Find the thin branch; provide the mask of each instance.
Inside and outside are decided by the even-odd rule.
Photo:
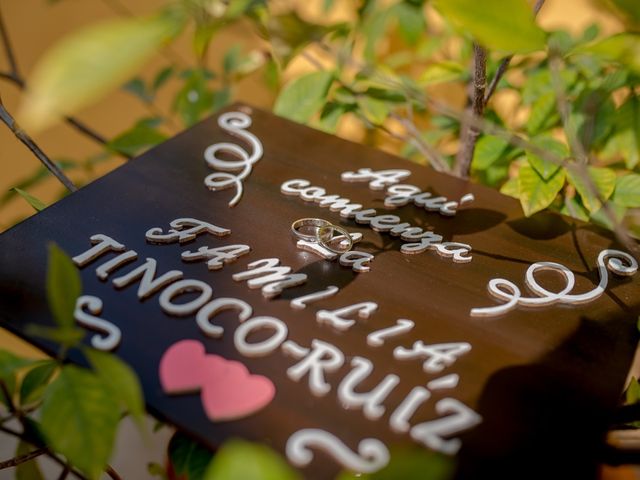
[[[475,42],[473,48],[474,52],[473,71],[469,97],[471,102],[468,109],[470,116],[482,117],[484,113],[485,102],[484,102],[486,83],[486,71],[487,53],[485,49]],[[461,124],[460,145],[455,161],[453,171],[454,175],[463,178],[468,178],[475,149],[476,144],[480,134],[480,130],[471,125],[467,121]]]
[[[108,465],[105,471],[106,474],[113,480],[122,480],[122,478],[118,473],[112,466]]]
[[[485,106],[492,96],[494,94],[498,84],[506,72],[513,57],[513,55],[509,55],[503,59],[499,65],[497,70],[489,85],[485,94],[484,100]],[[545,0],[537,0],[533,10],[535,15],[537,15],[541,9],[544,4]]]
[[[430,145],[423,139],[421,134],[414,123],[409,119],[391,112],[390,117],[399,122],[404,127],[408,134],[410,142],[416,147],[429,162],[432,167],[437,171],[442,172],[449,172],[449,167],[437,150]]]
[[[69,466],[65,464],[63,467],[63,469],[60,473],[57,479],[58,480],[65,480],[68,476],[71,471],[70,467]]]
[[[0,470],[15,467],[23,463],[27,462],[36,458],[44,454],[47,454],[48,450],[47,448],[40,448],[33,451],[7,460],[0,463]]]
[[[30,136],[18,126],[14,119],[4,106],[0,97],[0,120],[2,120],[14,134],[43,164],[69,191],[73,192],[77,191],[77,187],[73,183],[55,163],[51,161]]]
[[[0,431],[17,438],[25,442],[38,448],[43,448],[46,450],[42,453],[65,469],[69,469],[69,472],[72,473],[81,480],[89,480],[82,473],[69,466],[47,447],[43,447],[42,443],[38,440],[35,440],[21,432],[19,432],[10,428],[0,425]]]

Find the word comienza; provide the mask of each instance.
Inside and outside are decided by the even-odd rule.
[[[472,256],[468,255],[471,250],[471,245],[457,242],[443,242],[443,237],[431,231],[426,231],[419,227],[413,226],[407,222],[401,223],[400,217],[393,215],[379,215],[375,209],[369,209],[363,210],[363,205],[354,203],[348,198],[344,198],[337,195],[329,195],[323,187],[311,186],[310,181],[303,179],[291,179],[281,184],[281,194],[292,196],[298,196],[305,201],[317,203],[321,208],[328,208],[332,211],[337,212],[344,218],[354,218],[357,223],[368,225],[375,231],[388,233],[393,236],[398,236],[407,243],[401,246],[401,252],[405,254],[418,254],[430,249],[436,251],[440,256],[452,258],[454,262],[465,263],[472,261]]]
[[[499,278],[491,280],[488,285],[489,293],[497,299],[507,302],[496,307],[473,308],[470,312],[471,316],[493,316],[508,312],[518,305],[530,307],[540,307],[558,303],[569,304],[583,304],[599,298],[606,290],[608,283],[608,276],[607,269],[619,276],[632,276],[638,271],[638,263],[632,256],[619,250],[608,249],[600,252],[597,259],[597,263],[600,280],[599,285],[591,291],[581,294],[570,294],[575,285],[575,274],[565,266],[554,262],[538,262],[530,265],[525,274],[525,284],[538,297],[523,297],[520,288],[511,281]],[[535,278],[536,272],[544,270],[558,272],[563,276],[566,283],[563,289],[558,292],[551,292],[539,284]]]
[[[263,152],[263,145],[256,136],[246,130],[252,123],[251,118],[245,113],[233,111],[222,114],[218,119],[218,124],[222,129],[248,143],[251,147],[253,153],[249,154],[243,147],[233,143],[223,142],[210,145],[204,152],[204,157],[209,167],[217,171],[210,174],[204,179],[204,183],[210,190],[215,191],[235,187],[236,193],[228,204],[229,208],[235,206],[241,199],[243,192],[243,182],[250,174],[254,164],[262,158]],[[238,160],[230,160],[219,157],[220,152],[236,158]]]

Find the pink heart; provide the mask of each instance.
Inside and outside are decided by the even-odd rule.
[[[221,421],[237,419],[255,413],[270,403],[275,394],[275,385],[265,376],[251,374],[241,362],[226,359],[220,356],[206,353],[202,343],[195,340],[182,340],[169,347],[162,357],[159,368],[160,382],[164,392],[170,394],[180,394],[196,392],[202,389],[201,398],[205,412],[211,421]]]
[[[201,342],[194,340],[182,340],[170,346],[164,354],[160,362],[159,373],[161,384],[164,392],[171,394],[190,393],[199,391],[204,380],[204,369],[206,354],[204,346]]]
[[[208,355],[206,359],[206,376],[207,380],[203,387],[202,400],[206,414],[210,420],[215,421],[233,420],[247,416],[260,410],[271,402],[275,394],[275,387],[270,379],[263,376],[250,374],[246,367],[240,362],[229,360],[216,355]]]

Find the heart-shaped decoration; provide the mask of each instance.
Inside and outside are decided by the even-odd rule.
[[[214,421],[220,421],[238,419],[258,411],[270,403],[275,394],[275,388],[271,380],[264,376],[251,374],[242,363],[226,359],[216,355],[208,355],[206,359],[206,381],[202,389],[202,401],[208,418]]]
[[[204,346],[201,342],[194,340],[182,340],[169,347],[164,354],[160,362],[159,375],[162,388],[165,393],[174,394],[193,393],[199,391],[204,381],[204,369],[206,354]]]
[[[260,410],[270,403],[275,394],[275,387],[268,377],[251,374],[242,362],[226,359],[220,356],[206,353],[202,343],[195,340],[184,340],[176,343],[167,349],[160,362],[159,372],[161,385],[164,392],[170,394],[183,394],[201,391],[201,399],[208,418],[213,421],[224,421],[238,419],[252,414]]]

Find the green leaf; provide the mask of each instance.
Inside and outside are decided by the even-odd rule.
[[[265,445],[238,440],[232,440],[224,443],[205,472],[204,480],[296,480],[301,477],[291,468],[281,456]]]
[[[76,345],[82,341],[86,334],[84,330],[80,328],[58,327],[50,327],[34,324],[30,324],[26,326],[25,331],[28,335],[37,337],[53,341],[67,347],[71,347]]]
[[[96,372],[98,376],[110,391],[113,398],[120,403],[124,410],[128,411],[141,428],[144,426],[144,416],[145,412],[143,395],[141,386],[137,376],[130,366],[114,355],[87,348],[84,352]]]
[[[280,63],[282,68],[285,68],[292,59],[307,45],[312,42],[321,40],[327,34],[341,28],[341,25],[326,26],[308,22],[304,20],[294,11],[289,12],[281,15],[270,15],[265,22],[263,33],[268,37],[275,58]]]
[[[390,460],[387,466],[375,473],[366,475],[356,474],[349,472],[343,472],[338,476],[336,480],[452,480],[455,469],[455,461],[451,458],[444,455],[415,448],[397,448],[392,450]]]
[[[461,30],[472,34],[477,41],[489,49],[505,52],[524,53],[545,49],[545,33],[535,24],[532,9],[526,0],[485,0],[481,1],[473,0],[438,0],[433,3],[443,16]]]
[[[560,160],[564,160],[569,154],[567,146],[563,143],[549,136],[543,136],[532,139],[533,144],[551,154],[555,155]],[[527,150],[526,154],[529,164],[541,175],[544,180],[548,180],[561,166],[546,160]]]
[[[526,127],[527,131],[530,136],[536,135],[554,125],[559,117],[556,112],[556,100],[555,93],[551,91],[541,96],[533,103],[528,121],[527,122]]]
[[[617,177],[615,189],[612,200],[618,205],[626,207],[635,208],[640,207],[640,174],[629,173],[629,174],[623,176]]]
[[[590,217],[591,221],[594,223],[610,230],[613,230],[614,224],[606,213],[604,208],[600,208],[600,209],[592,213]],[[609,206],[613,212],[613,216],[618,224],[622,222],[625,216],[626,212],[626,208],[618,205],[614,203],[610,203]]]
[[[175,97],[173,105],[173,109],[179,114],[186,126],[190,126],[194,124],[205,115],[213,111],[214,105],[214,95],[208,83],[213,77],[212,73],[205,69],[198,68],[184,71],[181,76],[184,80],[184,84]]]
[[[153,95],[148,91],[145,83],[143,79],[136,77],[124,84],[122,88],[126,91],[130,93],[145,103],[151,103],[153,99]]]
[[[321,130],[328,133],[335,133],[340,119],[350,108],[349,106],[339,103],[333,102],[328,102],[323,108],[321,113],[318,125]]]
[[[50,173],[46,167],[42,166],[35,169],[34,173],[30,175],[18,183],[17,187],[24,190],[36,185],[49,178]],[[77,162],[67,159],[57,159],[53,161],[61,170],[66,171],[70,170],[78,166]],[[18,193],[13,189],[9,189],[0,199],[0,206],[4,205],[14,197]]]
[[[205,478],[205,472],[213,457],[213,453],[208,449],[195,440],[181,433],[177,432],[172,437],[168,446],[168,453],[171,464],[177,478],[182,478],[186,480],[201,480]]]
[[[500,189],[500,192],[505,195],[518,199],[520,198],[519,185],[519,181],[517,177],[513,177],[508,180],[504,183]]]
[[[526,164],[520,167],[518,175],[520,200],[524,212],[527,217],[548,207],[554,200],[564,185],[565,179],[565,173],[563,168],[559,170],[547,180],[540,176],[530,165]]]
[[[421,7],[401,2],[392,7],[398,20],[398,24],[399,32],[404,41],[411,45],[415,45],[421,37],[426,32],[426,23],[424,18],[424,14]]]
[[[168,138],[165,135],[150,125],[147,121],[143,119],[137,123],[130,129],[120,134],[108,143],[107,147],[117,153],[121,153],[130,156],[134,156],[151,147],[160,144]]]
[[[63,455],[75,466],[92,479],[99,478],[111,455],[117,427],[120,417],[118,406],[109,390],[98,377],[89,371],[72,365],[65,365],[59,375],[46,390],[41,411],[41,429],[52,449]]]
[[[640,99],[635,95],[631,95],[627,101],[618,108],[614,115],[614,119],[613,132],[604,148],[602,155],[608,158],[613,158],[622,157],[628,169],[632,169],[640,162]]]
[[[313,115],[321,109],[334,78],[332,72],[322,71],[318,71],[301,76],[288,83],[281,92],[276,101],[274,108],[274,113],[297,122],[302,123],[308,122]]]
[[[365,39],[364,58],[369,62],[373,62],[376,56],[376,47],[385,34],[391,20],[393,16],[393,12],[392,8],[378,8],[373,10],[373,12],[367,15],[362,27],[362,33]]]
[[[39,364],[28,371],[21,383],[20,392],[20,404],[24,406],[41,400],[45,390],[54,374],[58,365],[56,361],[48,360]]]
[[[174,9],[145,19],[133,18],[114,20],[85,28],[72,34],[50,49],[35,67],[19,117],[20,123],[30,131],[38,131],[49,126],[62,114],[71,114],[92,103],[139,71],[146,60],[167,40],[178,33],[186,19]]]
[[[23,198],[37,211],[41,211],[48,206],[43,202],[37,198],[33,196],[27,192],[15,186],[12,190],[13,190],[17,193]]]
[[[19,370],[34,363],[34,361],[29,359],[19,357],[6,350],[0,349],[0,381],[5,381],[10,378],[15,376],[15,373]]]
[[[588,167],[588,172],[597,190],[605,201],[611,197],[616,185],[616,171],[606,168]],[[581,197],[583,203],[588,210],[592,213],[600,209],[602,205],[596,196],[592,194],[585,180],[577,173],[572,168],[568,172],[568,180],[574,186]]]
[[[82,292],[82,287],[80,275],[76,267],[69,256],[54,243],[49,243],[49,250],[47,276],[46,288],[49,307],[58,326],[64,329],[70,329],[75,326],[74,313],[76,301]]]
[[[357,98],[357,104],[358,104],[360,113],[364,116],[367,121],[373,125],[381,125],[386,119],[390,112],[390,109],[386,102],[375,98],[363,95],[359,95]]]
[[[453,81],[461,80],[465,74],[465,69],[458,63],[450,61],[444,61],[442,62],[434,63],[426,67],[426,68],[420,76],[417,82],[421,85],[424,86]]]
[[[508,142],[507,142],[501,138],[489,135],[485,135],[479,139],[476,145],[472,162],[472,170],[481,171],[485,170],[502,157],[508,146]]]
[[[582,53],[591,54],[608,61],[622,64],[639,74],[640,72],[640,34],[627,32],[614,35],[589,45],[579,47],[572,52],[575,53]]]
[[[15,480],[45,480],[36,459],[33,459],[15,466]],[[18,457],[30,453],[37,448],[21,440],[18,444],[15,456]]]
[[[172,77],[175,72],[175,68],[172,66],[168,66],[158,72],[153,81],[151,87],[151,89],[154,94]]]
[[[640,402],[640,384],[636,378],[632,377],[628,386],[625,392],[625,405],[631,405]]]
[[[587,222],[589,221],[589,216],[583,205],[575,198],[567,198],[561,210],[562,214]]]

